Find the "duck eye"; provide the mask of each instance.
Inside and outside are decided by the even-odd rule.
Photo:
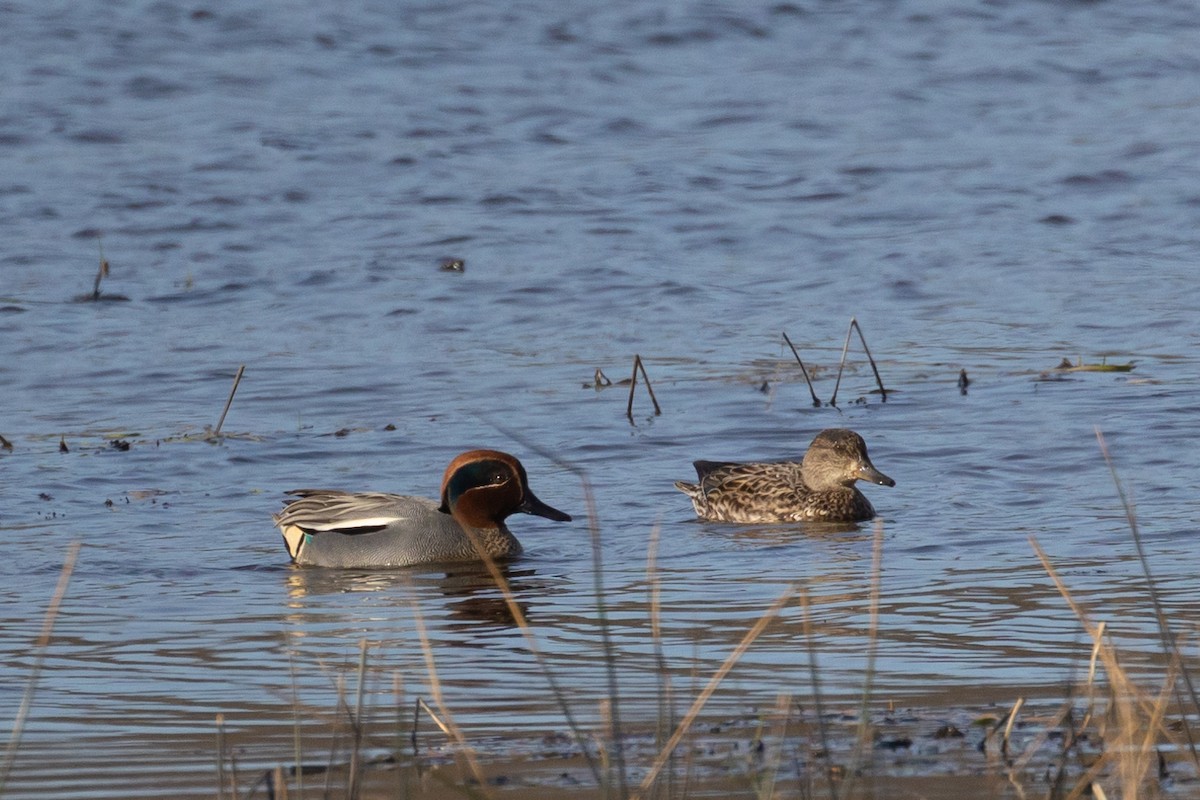
[[[499,485],[505,483],[507,480],[507,476],[502,472],[496,472],[491,475],[490,482],[493,485]]]

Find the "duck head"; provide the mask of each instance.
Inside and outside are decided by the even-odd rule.
[[[827,429],[820,432],[809,446],[802,463],[802,474],[806,485],[815,490],[829,489],[839,486],[850,487],[859,479],[886,486],[895,486],[895,481],[875,468],[869,458],[864,440],[859,434],[847,429]]]
[[[457,456],[446,469],[442,482],[440,511],[451,514],[462,523],[475,528],[498,528],[509,515],[519,512],[531,514],[557,521],[571,521],[571,516],[540,501],[529,488],[525,469],[518,459],[507,453],[491,450],[472,450]]]

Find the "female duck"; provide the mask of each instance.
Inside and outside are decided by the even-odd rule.
[[[570,521],[572,517],[543,503],[530,491],[524,466],[512,455],[494,450],[473,450],[459,455],[446,467],[439,502],[419,497],[380,493],[352,493],[334,490],[296,490],[288,493],[299,496],[273,517],[295,564],[334,567],[398,567],[424,563],[478,561],[485,555],[496,560],[521,554],[521,545],[505,525],[505,519],[518,511],[558,521]]]
[[[846,429],[828,429],[820,432],[809,446],[802,462],[742,463],[694,461],[700,482],[693,484],[677,481],[675,486],[689,496],[699,517],[707,520],[746,523],[790,522],[801,521],[852,522],[871,519],[876,514],[869,501],[854,485],[858,479],[893,487],[896,482],[875,468],[869,459],[865,443],[857,433]]]

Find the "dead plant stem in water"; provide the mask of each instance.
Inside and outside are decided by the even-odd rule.
[[[213,436],[219,436],[227,414],[232,403],[245,370],[245,364],[239,366],[231,389],[228,397],[215,428],[213,431]]]
[[[836,407],[836,399],[852,333],[856,330],[877,382],[880,392],[882,401],[886,402],[887,392],[883,384],[875,362],[867,344],[861,329],[856,319],[852,317],[847,332],[842,351],[838,373],[833,394],[829,404]]]
[[[639,355],[635,355],[633,369],[630,384],[630,391],[627,406],[627,417],[632,425],[633,419],[632,409],[633,405],[634,393],[637,383],[637,376],[640,369],[641,373],[654,408],[655,416],[661,415],[661,409],[655,396],[643,362]]]
[[[75,541],[68,546],[59,577],[44,618],[42,628],[34,647],[34,658],[24,693],[13,724],[13,729],[7,745],[3,762],[0,766],[0,796],[6,786],[23,734],[24,725],[30,711],[38,682],[57,617],[65,597],[82,542]]]
[[[782,335],[785,342],[787,344],[800,367],[811,395],[814,408],[819,408],[821,403],[816,393],[809,375],[805,366],[796,348],[788,336],[787,332],[783,330]]]

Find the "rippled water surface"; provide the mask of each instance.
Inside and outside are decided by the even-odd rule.
[[[1031,549],[1035,536],[1075,593],[1138,664],[1159,650],[1144,577],[1094,429],[1102,429],[1132,497],[1168,617],[1186,634],[1200,613],[1195,574],[1200,118],[1194,5],[1014,2],[557,4],[351,3],[334,12],[307,4],[0,3],[0,432],[13,447],[0,451],[0,729],[10,730],[38,656],[35,645],[70,543],[83,543],[50,640],[6,797],[213,796],[218,713],[247,774],[291,759],[294,719],[314,738],[337,718],[338,681],[354,688],[361,640],[368,642],[366,703],[387,715],[398,676],[408,704],[431,689],[419,627],[424,625],[446,701],[469,739],[516,741],[566,729],[542,674],[549,668],[584,725],[599,726],[606,686],[585,486],[566,464],[587,475],[602,549],[605,599],[626,724],[651,724],[661,688],[651,631],[651,552],[664,655],[686,701],[785,589],[803,590],[749,650],[710,704],[716,714],[772,705],[780,692],[810,698],[812,659],[829,699],[856,697],[866,675],[874,526],[838,531],[699,523],[671,481],[690,477],[692,459],[797,458],[819,428],[854,427],[897,487],[865,487],[883,522],[876,700],[933,704],[967,690],[982,703],[1058,693],[1084,669],[1090,644]],[[485,574],[463,571],[340,572],[291,568],[270,518],[286,489],[317,485],[435,494],[448,459],[478,445],[518,453],[540,498],[575,515],[571,525],[523,516],[510,521],[528,551],[507,572],[546,662],[539,666]],[[890,393],[883,403],[856,340],[835,407],[816,408],[780,332],[787,330],[828,401],[849,318],[858,318]],[[635,353],[644,357],[663,414],[639,392],[629,424],[625,388],[586,389],[598,367],[614,380],[628,376]],[[1045,373],[1065,358],[1137,364],[1129,373]],[[247,369],[219,441],[207,442],[240,363]],[[101,255],[112,263],[98,302],[87,302]],[[465,259],[464,273],[438,269],[445,258]]]

